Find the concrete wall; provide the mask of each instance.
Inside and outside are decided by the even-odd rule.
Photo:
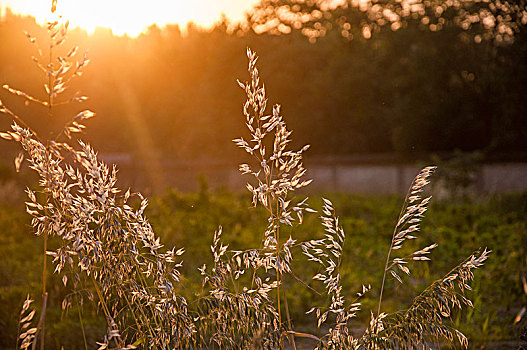
[[[305,191],[309,192],[338,192],[364,194],[405,194],[412,180],[421,168],[415,165],[359,165],[334,163],[336,164],[309,164],[306,178],[314,180]],[[195,191],[199,189],[198,175],[205,175],[209,187],[214,188],[222,186],[234,191],[244,191],[246,182],[252,177],[248,175],[240,175],[236,165],[221,163],[214,164],[206,163],[180,163],[162,164],[161,173],[152,174],[152,167],[132,163],[117,164],[120,170],[119,174],[122,186],[131,186],[138,190],[150,192],[159,192],[168,187],[174,187],[184,191]],[[527,163],[502,163],[498,164],[484,164],[473,174],[474,178],[472,190],[488,194],[527,190]]]
[[[484,165],[480,175],[480,179],[482,182],[483,191],[490,193],[499,193],[515,191],[519,191],[527,189],[527,163],[507,163],[505,164],[498,164]]]

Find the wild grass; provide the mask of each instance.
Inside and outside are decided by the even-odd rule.
[[[427,348],[432,341],[468,346],[468,339],[447,321],[453,309],[473,305],[464,292],[469,289],[474,270],[483,264],[489,253],[486,249],[472,254],[419,294],[408,309],[393,313],[383,312],[382,303],[386,279],[392,277],[403,284],[401,272],[409,276],[412,262],[429,260],[429,254],[436,244],[405,254],[397,254],[408,240],[416,239],[431,197],[423,195],[435,167],[425,167],[414,179],[395,225],[384,268],[379,277],[379,299],[368,326],[362,335],[354,335],[349,324],[362,309],[361,297],[373,289],[370,285],[362,287],[350,301],[343,292],[341,270],[346,236],[332,202],[326,198],[322,207],[321,226],[325,232],[317,238],[300,241],[294,235],[307,215],[317,212],[308,205],[308,199],[295,197],[295,191],[309,185],[302,157],[309,146],[294,150],[290,148],[291,134],[277,104],[268,112],[266,91],[260,80],[256,54],[248,48],[250,82],[238,82],[248,97],[242,109],[250,137],[235,139],[234,143],[249,154],[250,161],[240,165],[240,172],[250,177],[247,188],[252,195],[252,206],[264,208],[268,218],[262,224],[259,246],[233,250],[222,238],[223,228],[219,227],[211,239],[212,264],[200,266],[201,288],[185,294],[180,271],[184,254],[183,247],[166,248],[155,233],[145,213],[149,201],[140,194],[117,188],[117,169],[99,160],[94,149],[82,141],[72,142],[72,134],[83,132],[85,120],[95,116],[90,110],[81,111],[58,132],[36,132],[23,119],[0,102],[1,111],[14,120],[11,129],[0,134],[5,139],[19,143],[23,151],[15,158],[16,170],[20,169],[24,158],[39,178],[39,190],[27,190],[27,211],[32,217],[31,227],[43,242],[42,306],[36,327],[29,328],[35,312],[29,310],[30,298],[26,300],[20,317],[21,332],[19,348],[44,347],[46,304],[49,292],[47,286],[49,259],[64,285],[74,290],[61,303],[65,310],[85,299],[93,300],[106,320],[107,333],[98,343],[99,349],[237,348],[266,349],[284,348],[286,342],[296,349],[295,339],[301,337],[316,340],[316,349],[404,349]],[[68,98],[63,96],[71,79],[80,76],[88,61],[85,55],[75,62],[77,48],[60,53],[66,38],[67,24],[56,20],[48,24],[49,46],[46,55],[37,47],[40,56],[33,59],[45,75],[46,98],[40,99],[5,85],[7,91],[42,106],[51,122],[56,107],[64,103],[81,102],[86,98],[76,94]],[[313,305],[306,313],[315,313],[322,336],[295,330],[285,287],[307,289],[325,296],[326,305]],[[303,254],[318,267],[319,273],[305,280],[296,274],[293,263],[298,254]],[[323,293],[313,288],[311,279],[322,283]],[[81,312],[79,308],[82,336],[86,340]],[[48,239],[58,246],[51,250]],[[52,1],[52,14],[57,5]],[[29,34],[30,42],[37,43]]]

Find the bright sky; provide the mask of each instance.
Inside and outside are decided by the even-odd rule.
[[[243,18],[243,13],[259,0],[58,0],[57,13],[69,20],[71,26],[79,26],[91,32],[97,27],[107,27],[112,29],[114,34],[121,35],[126,33],[132,36],[136,36],[147,27],[154,23],[160,26],[170,23],[177,23],[183,26],[188,22],[192,21],[203,26],[209,26],[220,18],[221,13],[225,13],[227,17],[235,21]],[[0,8],[10,7],[14,13],[30,14],[35,17],[39,23],[44,23],[50,12],[51,0],[0,0]]]

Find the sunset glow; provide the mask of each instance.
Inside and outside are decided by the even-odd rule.
[[[257,0],[227,0],[223,1],[211,0],[194,0],[190,1],[178,0],[151,0],[147,1],[129,0],[62,0],[58,0],[57,13],[69,20],[71,25],[81,27],[92,33],[96,27],[103,27],[110,28],[117,35],[127,34],[134,37],[143,31],[150,25],[155,24],[161,26],[171,23],[176,23],[183,27],[189,22],[193,22],[201,26],[207,27],[218,21],[223,13],[231,20],[236,21],[242,19],[244,14]],[[0,0],[0,8],[10,7],[16,13],[33,15],[39,23],[44,23],[50,14],[50,1],[20,0]]]

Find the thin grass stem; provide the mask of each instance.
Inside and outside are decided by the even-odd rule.
[[[79,321],[80,323],[83,337],[84,347],[85,345],[85,350],[88,350],[87,342],[86,338],[85,329],[83,321],[82,312],[80,303],[79,302],[78,311]]]

